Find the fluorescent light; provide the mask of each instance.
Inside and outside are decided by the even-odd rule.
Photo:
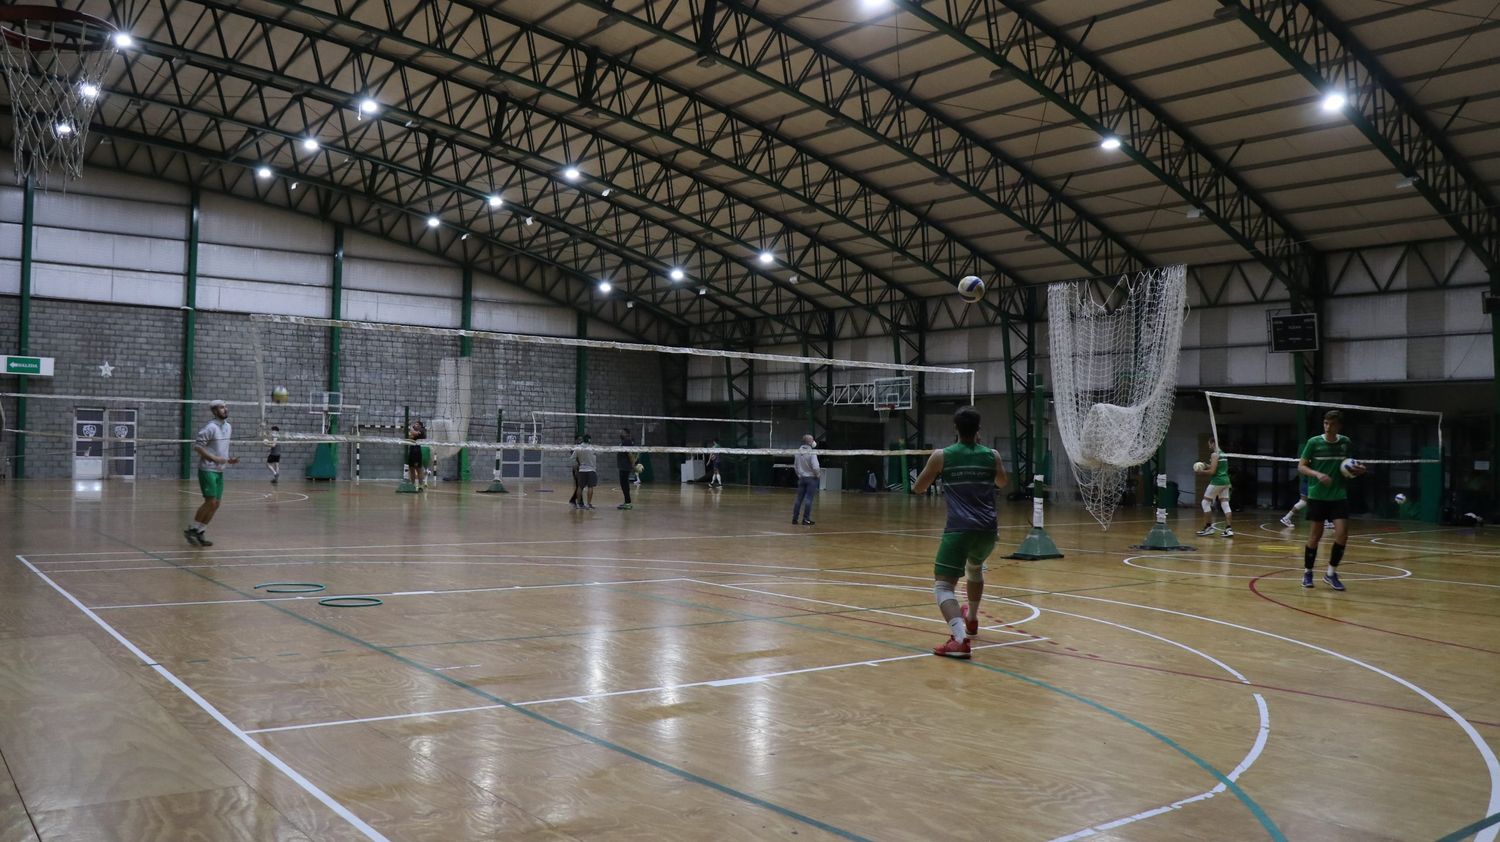
[[[764,251],[759,254],[758,259],[762,265],[771,265],[774,261],[774,255],[768,251]]]
[[[463,240],[467,240],[470,236],[468,232],[464,232],[466,233],[461,234],[460,238],[458,238],[462,241]]]
[[[55,127],[55,131],[58,136],[64,137],[72,134],[74,130],[73,126],[69,123],[65,122],[59,122]]]
[[[707,292],[707,287],[699,287],[697,291],[699,296],[706,296]]]
[[[118,32],[113,37],[113,41],[116,47],[122,49],[130,48],[134,43],[133,38],[128,33]]]
[[[525,218],[524,224],[527,226],[533,225],[535,221],[534,216],[529,216]]]
[[[607,281],[600,281],[597,286],[598,292],[605,294],[609,293],[612,289],[612,285]]]
[[[436,228],[440,226],[441,220],[436,216],[430,216],[427,220],[427,226],[430,228]]]
[[[683,280],[685,277],[685,272],[679,268],[673,268],[669,274],[670,279],[675,282]]]
[[[363,98],[358,105],[358,109],[361,114],[368,115],[373,115],[379,110],[380,106],[378,102],[371,98]]]
[[[498,195],[490,195],[487,200],[487,203],[490,208],[500,208],[503,204],[503,199]]]
[[[571,181],[577,181],[581,176],[581,172],[575,167],[568,167],[564,172],[564,176]]]
[[[79,92],[84,98],[92,100],[97,98],[101,92],[99,87],[94,84],[86,82],[80,85]]]
[[[1347,102],[1346,96],[1342,93],[1337,91],[1326,94],[1321,103],[1321,107],[1324,112],[1330,113],[1334,113],[1343,109]]]
[[[1119,138],[1110,136],[1103,139],[1100,144],[1101,148],[1108,150],[1115,150],[1120,148],[1122,144]]]
[[[269,166],[261,166],[256,171],[257,178],[266,179],[270,178],[274,173]]]
[[[303,149],[310,152],[318,150],[320,147],[320,143],[316,138],[308,137],[303,140],[301,144]]]
[[[611,195],[612,189],[610,188],[604,188],[601,193],[602,197],[607,197]]]

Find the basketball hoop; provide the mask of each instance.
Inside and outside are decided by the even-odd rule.
[[[15,168],[18,184],[31,177],[44,188],[53,169],[59,170],[65,181],[80,177],[90,121],[102,91],[100,84],[105,69],[114,54],[115,26],[102,19],[69,9],[31,5],[0,6],[0,56],[10,100],[14,124],[13,147]]]
[[[898,408],[895,404],[876,404],[875,407],[880,419],[883,423],[888,421],[892,412]]]

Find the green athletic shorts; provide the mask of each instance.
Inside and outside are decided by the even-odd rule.
[[[964,574],[966,563],[983,563],[993,551],[997,541],[997,532],[952,532],[944,533],[935,559],[934,570],[934,578],[959,578]]]
[[[223,495],[224,478],[222,472],[203,470],[199,469],[198,477],[203,497],[213,499],[221,499]]]

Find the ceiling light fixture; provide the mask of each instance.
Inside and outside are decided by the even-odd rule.
[[[1122,144],[1121,140],[1116,137],[1110,136],[1103,139],[1100,144],[1101,148],[1112,151],[1120,148]]]

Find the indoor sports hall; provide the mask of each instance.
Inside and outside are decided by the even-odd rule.
[[[66,0],[0,6],[0,132],[12,171],[0,194],[0,842],[183,840],[1423,840],[1495,842],[1500,835],[1500,418],[1494,312],[1500,305],[1500,6],[1489,0],[384,0]]]

